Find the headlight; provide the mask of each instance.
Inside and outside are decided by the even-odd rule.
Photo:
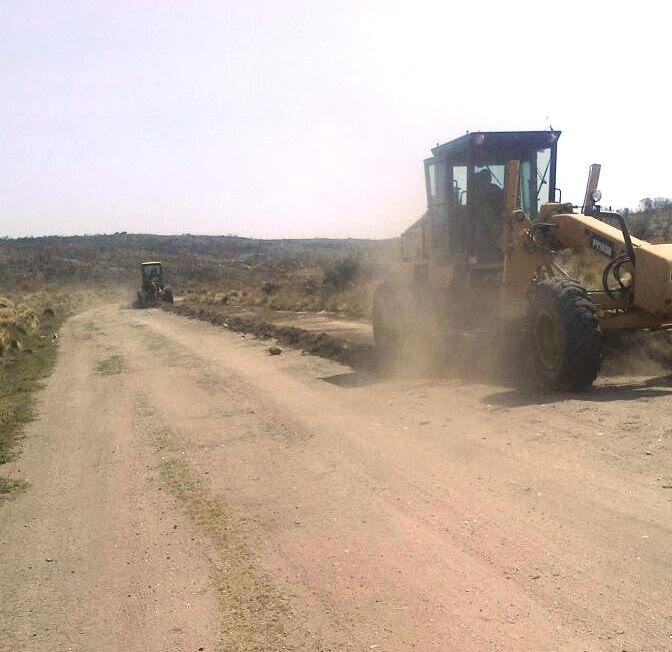
[[[592,191],[591,196],[592,199],[594,203],[598,203],[601,199],[602,198],[602,194],[600,190],[596,189]]]

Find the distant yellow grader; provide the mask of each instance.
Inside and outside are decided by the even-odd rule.
[[[565,390],[585,388],[593,383],[601,367],[603,335],[609,332],[672,328],[672,244],[651,244],[632,237],[622,214],[600,208],[599,165],[592,165],[582,206],[563,203],[556,181],[558,131],[473,132],[432,149],[432,157],[424,161],[428,211],[401,236],[403,268],[399,276],[385,281],[376,292],[373,308],[373,322],[377,348],[383,356],[389,356],[413,339],[442,337],[448,332],[488,329],[492,337],[515,333],[523,344],[520,353],[530,359],[538,379],[547,387]],[[589,250],[604,259],[601,289],[588,289],[564,271],[561,257]],[[431,321],[433,328],[420,328]]]

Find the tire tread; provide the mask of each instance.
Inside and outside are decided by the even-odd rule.
[[[598,375],[601,364],[601,334],[598,315],[586,289],[576,280],[551,278],[532,283],[528,294],[529,302],[528,320],[533,334],[536,312],[541,307],[556,314],[561,330],[561,338],[563,342],[563,353],[561,363],[553,374],[547,373],[535,355],[537,372],[543,382],[552,389],[569,390],[583,389],[590,386]],[[534,346],[536,352],[536,342]]]

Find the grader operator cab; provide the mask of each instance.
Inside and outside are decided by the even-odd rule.
[[[163,271],[162,263],[157,261],[145,262],[140,265],[141,275],[141,286],[137,293],[135,307],[142,308],[154,305],[159,302],[174,303],[172,291],[169,287],[164,284]]]
[[[449,334],[488,330],[491,339],[513,334],[515,340],[507,340],[509,347],[522,345],[522,353],[529,358],[539,380],[550,389],[578,389],[590,386],[600,371],[603,335],[609,332],[642,329],[672,329],[672,244],[650,244],[632,237],[623,216],[600,208],[599,165],[592,165],[582,206],[563,203],[556,181],[558,131],[473,132],[432,149],[433,156],[424,162],[428,211],[401,236],[403,266],[397,278],[388,279],[376,291],[373,308],[374,332],[379,353],[386,357],[417,339],[446,339]],[[601,287],[588,289],[564,270],[566,260],[586,252],[601,260]]]

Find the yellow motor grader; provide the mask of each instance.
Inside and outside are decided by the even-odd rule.
[[[591,165],[582,206],[564,203],[555,179],[559,131],[525,131],[521,132],[474,132],[437,146],[424,164],[428,207],[423,216],[401,235],[403,266],[398,275],[382,283],[374,296],[373,321],[377,349],[384,357],[420,339],[445,339],[448,333],[486,331],[504,347],[514,347],[513,341],[524,344],[515,355],[528,357],[540,382],[551,389],[572,390],[590,386],[600,371],[604,335],[619,331],[672,329],[672,244],[650,244],[631,236],[623,215],[600,207],[599,165]],[[601,260],[601,287],[590,290],[566,271],[569,263],[581,256]]]

